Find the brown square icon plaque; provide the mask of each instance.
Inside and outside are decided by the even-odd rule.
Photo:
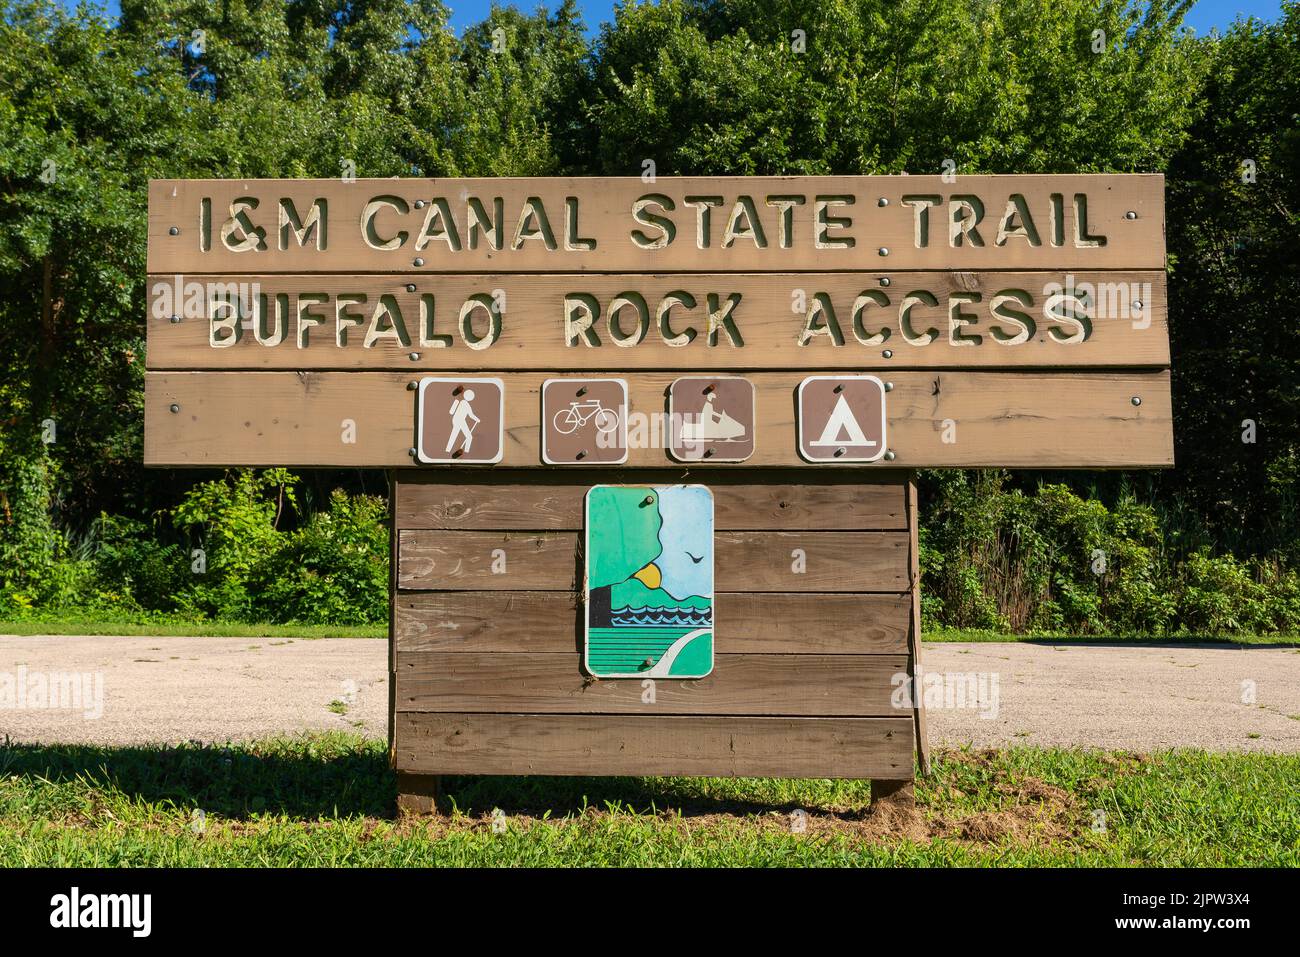
[[[614,378],[593,379],[571,378],[545,379],[541,391],[542,460],[550,465],[622,464],[628,456],[628,437],[627,416],[628,392],[626,380]]]
[[[871,462],[880,459],[886,452],[885,384],[879,379],[869,375],[805,377],[798,388],[797,419],[799,453],[807,461],[816,463]]]
[[[417,405],[417,460],[429,464],[493,464],[501,461],[503,453],[504,385],[498,378],[465,378],[425,377],[419,381]]]
[[[731,376],[690,376],[676,379],[670,387],[667,424],[669,453],[680,462],[743,462],[753,454],[755,446],[755,392],[753,383],[746,378]]]

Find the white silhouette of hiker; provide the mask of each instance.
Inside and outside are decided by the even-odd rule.
[[[474,390],[466,390],[462,398],[458,398],[454,400],[449,410],[452,420],[452,430],[445,451],[450,454],[456,444],[459,436],[464,435],[463,452],[468,453],[471,447],[473,426],[467,423],[471,419],[475,427],[480,422],[480,418],[475,415],[469,403],[475,398]]]

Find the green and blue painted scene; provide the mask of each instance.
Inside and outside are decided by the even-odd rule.
[[[586,634],[584,661],[588,673],[596,677],[700,678],[710,673],[713,666],[713,498],[709,488],[697,485],[659,486],[594,486],[586,496]]]

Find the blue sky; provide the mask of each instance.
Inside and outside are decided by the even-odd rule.
[[[1240,16],[1253,16],[1267,20],[1274,20],[1279,16],[1280,0],[1199,0],[1188,15],[1186,22],[1200,34],[1207,33],[1213,27],[1225,28]],[[466,27],[484,19],[491,5],[490,0],[446,0],[452,11],[452,26],[459,35]],[[588,30],[594,32],[601,22],[612,18],[615,0],[578,0]],[[534,0],[523,0],[523,2],[503,3],[498,5],[515,6],[530,11],[540,4]],[[99,0],[106,5],[110,14],[117,15],[118,0]],[[67,7],[75,7],[77,0],[62,0]],[[552,8],[556,6],[553,2],[546,5]]]

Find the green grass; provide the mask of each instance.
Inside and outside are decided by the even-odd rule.
[[[251,624],[221,621],[199,621],[158,614],[115,614],[73,610],[64,612],[41,612],[19,618],[0,618],[0,635],[88,635],[258,637],[327,638],[383,638],[387,636],[387,623],[367,625]],[[1257,635],[1190,634],[1176,637],[1162,637],[1140,634],[1085,636],[1046,632],[1017,635],[988,630],[928,627],[923,635],[926,642],[978,642],[1031,641],[1109,644],[1114,643],[1176,644],[1201,643],[1300,647],[1300,635]]]
[[[869,786],[859,781],[662,778],[452,778],[445,781],[448,810],[434,818],[394,817],[395,785],[382,742],[332,734],[230,747],[116,748],[8,745],[0,748],[0,866],[192,866],[683,865],[1152,865],[1157,866],[1300,865],[1299,757],[1179,751],[1147,755],[1023,748],[997,752],[944,752],[917,791],[918,811],[868,810]],[[790,823],[795,809],[806,809],[806,832],[795,833]],[[492,826],[496,808],[505,812],[503,826]]]
[[[106,620],[90,617],[69,616],[49,619],[0,620],[0,635],[94,635],[236,637],[286,637],[307,639],[326,638],[386,638],[388,624],[359,625],[251,624],[218,621],[158,620]]]
[[[1216,644],[1300,646],[1300,635],[1287,635],[1283,634],[1259,635],[1192,633],[1176,636],[1158,636],[1147,634],[1075,635],[1065,633],[1037,632],[1026,634],[1011,634],[984,629],[962,629],[939,626],[925,628],[923,636],[925,642],[1029,642],[1115,644]]]

